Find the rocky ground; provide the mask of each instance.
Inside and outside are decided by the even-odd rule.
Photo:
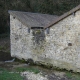
[[[31,66],[27,64],[18,62],[4,63],[6,62],[0,62],[0,68],[4,68],[12,72],[14,72],[16,68],[21,68],[22,69],[27,68],[31,68],[32,70],[32,68],[40,70],[39,71],[39,73],[34,73],[34,71],[25,71],[27,70],[23,71],[20,71],[20,74],[23,78],[23,80],[76,80],[74,79],[69,78],[66,76],[66,72],[62,71],[52,70],[41,67],[37,66]],[[18,71],[17,70],[17,72],[18,72]]]

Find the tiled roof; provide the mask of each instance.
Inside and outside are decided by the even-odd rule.
[[[49,24],[53,21],[54,21],[59,17],[55,15],[42,14],[38,13],[25,12],[17,11],[11,11],[11,10],[7,12],[11,13],[9,14],[15,17],[25,25],[29,27],[43,27]]]

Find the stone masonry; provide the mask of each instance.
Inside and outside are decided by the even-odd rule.
[[[74,16],[72,13],[70,16],[69,16],[60,21],[56,24],[51,27],[50,28],[50,32],[51,33],[47,34],[45,29],[44,31],[45,35],[44,37],[45,37],[42,43],[43,44],[36,44],[36,45],[32,42],[34,42],[33,37],[34,39],[33,30],[33,29],[30,30],[30,34],[28,31],[28,27],[21,23],[18,19],[14,18],[14,16],[10,15],[10,27],[11,25],[10,29],[11,33],[10,35],[11,43],[11,55],[12,57],[16,57],[20,59],[24,59],[26,60],[30,59],[34,60],[35,63],[36,61],[46,65],[51,64],[53,66],[54,66],[65,69],[69,70],[73,70],[75,72],[80,72],[80,11],[77,11]]]

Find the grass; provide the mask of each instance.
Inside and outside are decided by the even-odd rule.
[[[75,79],[76,80],[80,80],[80,74],[77,74],[73,75]]]
[[[66,72],[66,76],[71,79],[73,76],[74,75],[70,72]]]
[[[2,68],[0,68],[0,72],[7,71],[6,69]]]
[[[7,69],[0,68],[0,80],[23,80],[23,79],[20,75],[19,73],[14,72],[12,73],[6,70]]]
[[[19,73],[13,73],[5,72],[5,71],[1,73],[0,76],[0,80],[23,80],[23,79],[20,75]]]
[[[28,68],[19,67],[15,69],[17,70],[15,71],[22,72],[26,71],[33,72],[36,74],[37,74],[41,71],[35,68],[28,67]]]
[[[36,74],[40,72],[40,70],[36,68],[32,67],[18,67],[13,69],[15,70],[13,71],[12,72],[7,70],[4,68],[0,68],[0,80],[23,80],[23,77],[21,77],[19,73],[20,73],[21,72],[27,71],[30,72],[34,72]],[[70,79],[73,80],[80,80],[80,73],[75,73],[67,71],[65,71],[65,76]],[[15,72],[20,72],[18,73]]]
[[[40,72],[38,69],[30,67],[28,68],[22,67],[18,67],[13,70],[15,71],[8,71],[8,70],[4,68],[0,68],[0,80],[23,80],[23,77],[21,77],[20,72],[29,71],[30,72],[34,72],[36,74]],[[18,72],[18,73],[17,74],[17,72]]]
[[[10,39],[10,35],[7,31],[7,33],[0,34],[0,51],[9,52],[10,54],[10,48],[9,50],[10,46],[9,48],[10,44],[9,39]]]
[[[76,80],[80,80],[80,73],[76,73],[66,72],[66,76],[70,79]]]

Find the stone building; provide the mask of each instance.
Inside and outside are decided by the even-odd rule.
[[[73,70],[75,72],[80,72],[80,5],[73,9],[59,17],[60,16],[44,14],[36,13],[25,12],[15,11],[9,11],[10,15],[10,30],[11,48],[11,55],[12,57],[16,57],[20,59],[25,59],[27,61],[28,59],[32,59],[33,61],[37,63],[38,62],[45,65],[49,65],[54,66],[65,69],[69,70]]]

